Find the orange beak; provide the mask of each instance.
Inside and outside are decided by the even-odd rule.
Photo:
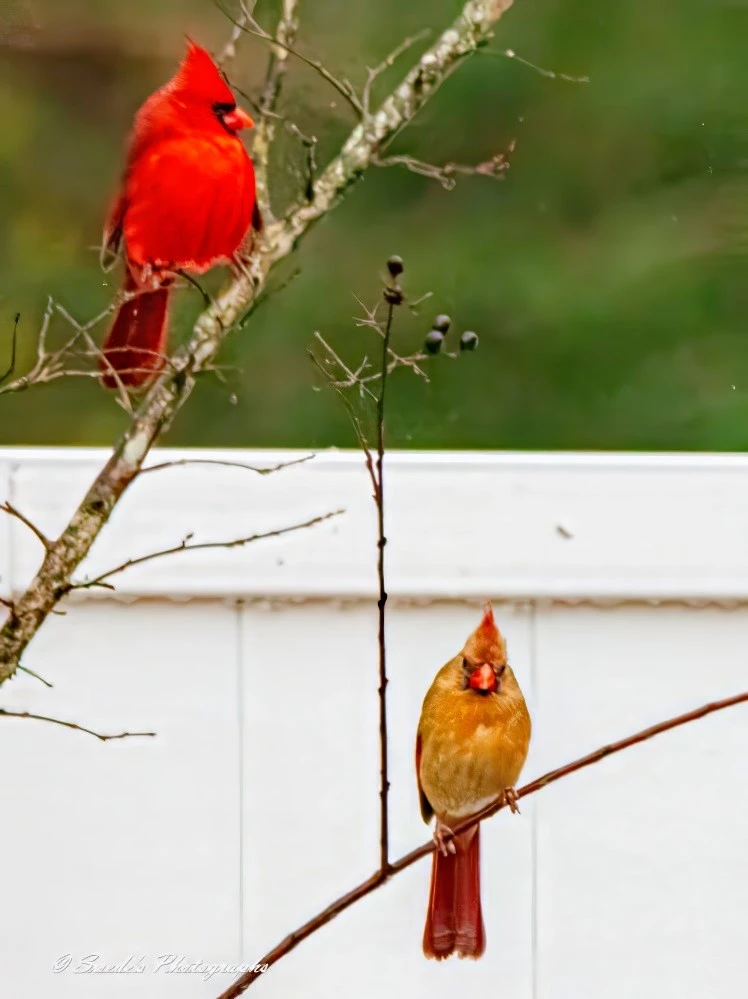
[[[497,679],[493,669],[490,664],[484,663],[472,672],[469,679],[469,685],[471,689],[483,691],[496,691],[498,687]]]
[[[238,106],[235,110],[227,113],[222,116],[222,120],[226,127],[232,131],[237,132],[243,129],[254,127],[254,122],[250,115]]]

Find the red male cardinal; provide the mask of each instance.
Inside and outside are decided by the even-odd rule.
[[[104,247],[115,254],[123,241],[126,270],[124,290],[135,294],[120,306],[103,348],[102,382],[110,388],[117,384],[112,368],[125,386],[141,386],[163,365],[169,288],[177,271],[201,273],[217,263],[232,261],[252,229],[261,229],[261,219],[256,207],[254,167],[237,133],[254,125],[249,115],[237,106],[233,95],[207,51],[189,41],[186,55],[176,75],[146,100],[136,115],[121,190],[109,213],[104,232]]]
[[[455,952],[461,957],[480,958],[486,946],[480,899],[480,869],[479,824],[453,838],[452,827],[503,796],[514,812],[517,797],[513,787],[525,762],[531,734],[531,723],[525,700],[507,660],[505,643],[495,624],[492,608],[489,603],[479,626],[468,639],[461,653],[447,663],[437,674],[425,698],[416,740],[416,767],[422,815],[426,823],[436,815],[435,841],[438,847],[433,856],[429,903],[423,941],[424,955],[441,960]]]

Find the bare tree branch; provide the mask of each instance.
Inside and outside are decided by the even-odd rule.
[[[318,331],[315,331],[315,337],[325,349],[330,360],[337,364],[343,373],[343,377],[331,378],[329,372],[326,372],[329,384],[336,388],[343,389],[357,387],[361,396],[367,395],[372,399],[376,398],[369,385],[380,380],[382,376],[382,371],[373,371],[366,356],[355,370],[351,369]],[[406,367],[426,382],[430,381],[427,372],[419,365],[429,360],[429,355],[420,351],[407,356],[398,355],[390,346],[387,351],[389,359],[386,370],[388,375],[400,367]],[[443,355],[454,359],[457,355],[452,352],[443,351]]]
[[[275,137],[276,119],[274,115],[279,99],[289,53],[289,46],[293,44],[298,30],[299,20],[299,0],[282,0],[281,14],[274,37],[277,43],[271,49],[263,92],[259,104],[260,117],[254,136],[252,151],[255,170],[258,203],[267,221],[273,219],[268,176],[271,148]]]
[[[389,867],[389,826],[388,803],[389,785],[388,770],[388,742],[386,692],[388,684],[386,660],[386,605],[387,601],[385,551],[387,540],[385,532],[385,497],[384,466],[385,444],[385,410],[389,347],[395,308],[402,304],[403,298],[396,275],[392,274],[392,282],[385,290],[388,311],[382,340],[380,389],[376,404],[377,452],[374,501],[377,513],[378,647],[379,685],[378,689],[380,750],[380,869],[384,871]]]
[[[120,376],[145,371],[149,375],[153,375],[153,368],[131,368],[115,370],[91,335],[91,331],[125,302],[146,293],[139,290],[131,292],[118,292],[107,307],[86,323],[79,323],[64,306],[50,298],[37,337],[37,361],[26,374],[0,388],[0,395],[24,390],[36,385],[46,384],[64,377],[78,377],[100,379],[102,374],[102,366],[115,383],[118,403],[131,417],[134,411],[131,397]],[[49,322],[56,313],[75,331],[56,349],[48,349]],[[212,300],[194,277],[180,271],[177,275],[183,279],[184,284],[172,283],[171,288],[176,290],[187,285],[195,288],[201,295],[205,309],[213,304]],[[160,366],[165,366],[174,371],[169,355],[142,349],[141,353],[157,358]],[[82,368],[73,367],[77,361],[89,366]],[[211,365],[202,370],[215,370]],[[114,349],[127,351],[127,347]]]
[[[432,32],[427,28],[410,37],[403,40],[383,61],[373,68],[367,68],[367,78],[362,92],[361,103],[364,115],[368,117],[371,113],[371,94],[373,85],[380,75],[393,65],[397,59],[416,43],[423,40]]]
[[[244,273],[197,319],[191,338],[171,357],[171,367],[164,370],[149,389],[114,451],[92,484],[62,535],[52,543],[35,577],[25,593],[16,601],[15,612],[0,626],[0,684],[13,675],[27,645],[55,605],[78,565],[83,561],[128,485],[136,478],[152,445],[171,423],[192,392],[198,374],[211,364],[225,336],[245,315],[264,286],[271,270],[291,254],[305,234],[349,192],[384,146],[410,122],[452,72],[490,37],[494,26],[514,0],[468,0],[455,20],[420,58],[390,96],[365,120],[356,125],[338,154],[316,180],[312,199],[294,210],[285,219],[267,226]]]
[[[335,388],[346,388],[358,386],[362,395],[366,395],[376,402],[376,395],[367,387],[367,382],[372,380],[372,376],[363,375],[369,366],[368,359],[364,358],[355,371],[349,367],[322,335],[319,331],[315,331],[314,336],[324,349],[327,355],[327,360],[335,363],[344,374],[345,378],[334,378],[331,373],[322,362],[318,362],[318,366],[323,372],[328,383]]]
[[[251,471],[262,476],[268,475],[299,464],[305,463],[315,458],[316,454],[310,454],[302,457],[278,463],[272,466],[264,467],[254,466],[247,463],[228,460],[214,459],[180,459],[162,462],[142,468],[141,475],[168,468],[181,467],[191,465],[206,465],[238,468]]]
[[[311,350],[307,353],[313,363],[319,370],[340,398],[347,411],[359,444],[364,454],[366,467],[374,489],[376,489],[376,480],[371,449],[366,437],[362,424],[351,403],[345,394],[330,377],[330,374]]]
[[[339,79],[318,60],[307,57],[296,49],[289,43],[283,41],[278,35],[274,36],[265,31],[251,16],[246,16],[240,30],[255,36],[292,55],[313,69],[337,90],[359,116],[363,116],[363,109],[354,89],[348,81]],[[234,19],[224,8],[220,8],[226,17],[234,24],[235,28],[240,27],[240,22]],[[283,0],[284,6],[290,4],[293,0]],[[298,18],[294,13],[293,21],[297,22]],[[297,7],[298,0],[292,4]]]
[[[219,66],[225,69],[226,64],[236,56],[236,46],[243,34],[243,30],[247,22],[247,17],[252,16],[256,5],[256,0],[246,0],[243,6],[243,9],[236,21],[229,38],[217,55],[216,60]]]
[[[27,674],[41,682],[45,686],[50,689],[53,689],[54,685],[43,677],[34,671],[22,665],[18,665],[18,670]]]
[[[304,182],[304,197],[307,203],[311,202],[314,197],[314,184],[317,173],[317,163],[316,156],[318,140],[316,136],[306,134],[293,122],[285,120],[286,129],[300,141],[306,153],[306,158]]]
[[[49,549],[51,542],[37,526],[18,510],[7,501],[0,505],[0,510],[19,520],[25,526],[34,534],[46,550]]]
[[[484,176],[503,181],[510,166],[508,157],[516,148],[516,141],[512,140],[506,153],[501,152],[496,154],[487,161],[472,166],[451,162],[441,166],[422,161],[408,155],[394,155],[383,158],[374,158],[373,164],[380,167],[403,166],[414,173],[439,181],[445,190],[452,190],[457,185],[456,175]]]
[[[546,69],[535,64],[523,57],[519,55],[512,49],[508,49],[501,51],[493,51],[484,49],[481,54],[489,56],[498,56],[514,60],[531,69],[540,75],[550,79],[557,79],[578,84],[586,84],[590,82],[589,76],[575,76],[565,73]]]
[[[22,391],[36,385],[48,383],[63,377],[90,377],[99,378],[101,373],[96,366],[81,370],[69,367],[68,362],[75,360],[94,361],[102,356],[100,349],[91,338],[90,331],[112,313],[122,301],[135,296],[131,293],[116,295],[108,307],[84,325],[74,319],[66,309],[50,297],[37,336],[37,359],[31,369],[24,375],[0,388],[0,394]],[[57,312],[74,331],[57,349],[48,349],[49,329],[52,317]],[[128,396],[116,372],[113,372],[120,389],[120,401],[131,416],[132,410]],[[79,345],[82,340],[88,349],[82,352]]]
[[[380,346],[379,370],[373,374],[365,374],[369,366],[366,356],[354,371],[345,363],[317,330],[315,337],[325,350],[325,360],[321,361],[311,353],[313,361],[344,403],[363,452],[372,487],[377,519],[378,640],[380,780],[380,875],[389,870],[389,817],[388,806],[389,782],[387,706],[386,693],[388,684],[386,636],[386,608],[387,600],[385,551],[387,543],[385,528],[386,493],[384,476],[386,395],[388,375],[399,366],[409,366],[423,375],[418,365],[409,358],[403,359],[392,350],[391,343],[395,310],[406,302],[406,296],[400,284],[400,276],[404,271],[401,257],[393,256],[387,262],[388,277],[381,296],[387,308],[384,321],[378,319],[379,302],[372,310],[362,306],[367,317],[357,320],[357,326],[371,329],[379,336]],[[373,454],[361,421],[343,389],[356,387],[363,400],[373,406],[376,437],[376,459]],[[367,385],[377,379],[377,394]],[[344,372],[345,380],[337,378],[337,371]],[[449,327],[449,318],[442,316],[441,321]]]
[[[16,360],[18,326],[21,318],[20,313],[16,313],[14,319],[14,324],[11,342],[11,354],[8,368],[0,377],[0,386],[14,372]]]
[[[65,594],[74,590],[88,589],[98,586],[114,589],[106,580],[134,566],[160,558],[187,551],[191,551],[222,548],[228,549],[242,547],[259,540],[286,535],[293,532],[312,527],[342,514],[344,510],[340,509],[310,519],[304,522],[286,527],[253,534],[249,536],[228,541],[195,543],[191,544],[192,533],[188,535],[178,545],[146,554],[135,558],[128,559],[117,566],[102,573],[91,580],[71,581],[64,587]]]
[[[275,964],[293,950],[304,940],[330,922],[348,908],[380,887],[393,876],[400,873],[433,852],[436,847],[432,839],[390,864],[386,870],[378,870],[367,879],[336,900],[327,907],[291,933],[257,962],[256,966],[265,968]],[[662,733],[697,720],[710,714],[748,701],[748,691],[723,700],[707,704],[692,711],[667,720],[628,737],[602,747],[584,757],[549,772],[516,791],[518,798],[526,797],[566,776],[598,762],[606,757],[640,743]],[[247,971],[220,995],[217,999],[237,999],[260,976],[260,972]],[[455,827],[454,834],[458,834],[495,814],[506,806],[502,799]]]
[[[0,708],[0,716],[22,718],[43,721],[91,735],[101,741],[109,741],[139,737],[156,737],[156,732],[125,732],[114,734],[103,734],[69,721],[28,712],[17,711]]]

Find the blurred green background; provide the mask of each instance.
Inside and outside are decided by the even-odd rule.
[[[297,446],[353,445],[351,430],[333,392],[312,390],[318,382],[306,353],[317,328],[351,361],[372,350],[372,340],[351,319],[361,311],[352,296],[374,302],[387,255],[402,254],[409,293],[435,292],[421,320],[404,315],[395,336],[404,353],[419,346],[434,312],[449,312],[457,328],[480,332],[480,352],[432,363],[430,385],[403,371],[392,379],[390,443],[404,447],[642,449],[744,449],[748,432],[746,217],[747,6],[739,0],[632,0],[612,5],[593,0],[516,0],[488,48],[463,65],[392,148],[437,163],[476,163],[517,141],[505,181],[465,176],[453,191],[401,169],[372,169],[338,209],[313,230],[273,284],[300,270],[222,349],[228,385],[206,375],[164,441],[172,445]],[[38,326],[50,294],[83,321],[105,307],[114,289],[98,268],[97,243],[132,115],[142,100],[172,74],[188,34],[215,51],[225,42],[231,26],[211,0],[3,0],[0,14],[0,370],[7,365],[14,314],[19,311],[20,370],[32,362]],[[355,83],[406,35],[430,26],[432,39],[458,13],[461,0],[302,0],[303,24],[297,47]],[[30,392],[0,396],[0,444],[108,444],[123,426],[124,415],[94,380],[66,379]],[[292,58],[282,110],[319,139],[319,161],[324,164],[353,124],[352,112],[318,75]],[[276,151],[274,205],[278,211],[300,185],[304,152],[285,134]],[[229,73],[242,89],[257,94],[268,55],[262,41],[244,38]],[[196,293],[183,291],[173,311],[172,337],[185,337],[201,303]],[[509,48],[540,67],[590,79],[589,84],[553,79],[499,53]],[[380,96],[396,83],[428,39],[381,81]],[[277,2],[259,0],[255,15],[270,28]],[[226,278],[211,276],[213,290]]]

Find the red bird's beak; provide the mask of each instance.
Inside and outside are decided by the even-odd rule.
[[[254,127],[254,122],[250,115],[239,106],[232,111],[222,115],[222,120],[226,127],[232,131],[237,132],[243,129]]]
[[[471,689],[482,691],[490,691],[495,692],[498,688],[497,678],[491,665],[486,662],[472,672],[469,679],[469,685]]]

